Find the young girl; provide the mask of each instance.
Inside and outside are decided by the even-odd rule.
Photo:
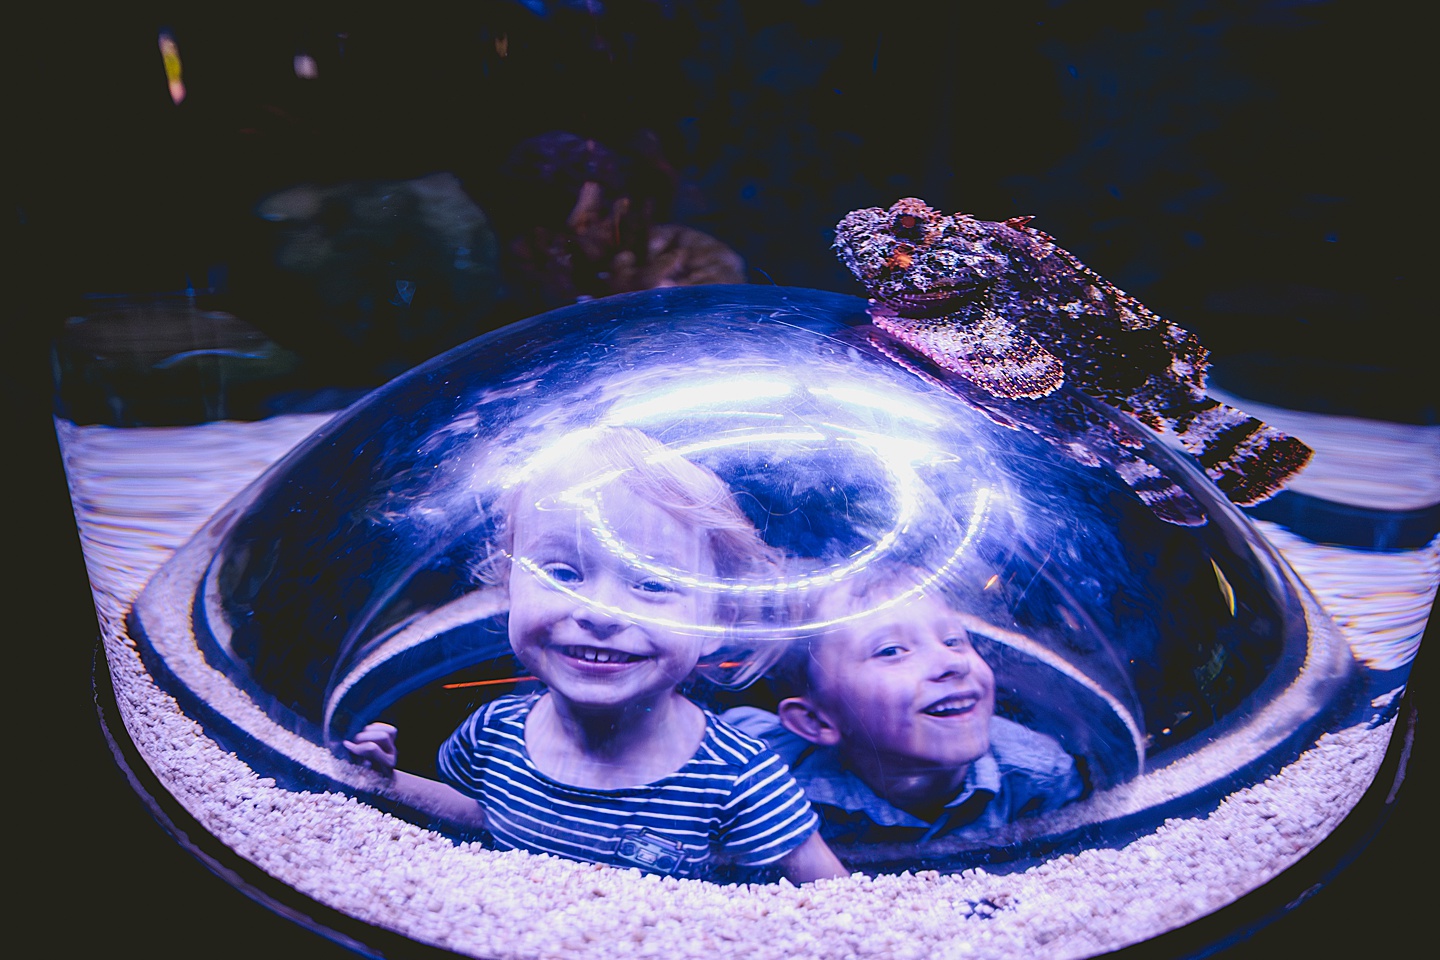
[[[546,686],[542,694],[502,697],[473,714],[440,748],[439,770],[450,786],[396,770],[395,727],[373,723],[345,745],[356,758],[393,777],[397,792],[416,804],[488,828],[501,846],[677,876],[704,876],[718,853],[744,866],[777,863],[793,882],[844,875],[844,869],[817,833],[818,820],[783,762],[769,749],[697,707],[675,689],[720,642],[744,606],[739,586],[768,567],[772,555],[719,477],[630,428],[605,428],[583,433],[511,491],[497,559],[509,591],[508,636],[517,658]]]

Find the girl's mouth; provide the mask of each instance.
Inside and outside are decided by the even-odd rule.
[[[638,662],[649,658],[640,655],[632,654],[617,650],[584,646],[566,646],[559,649],[564,656],[587,663],[600,664],[624,664]]]

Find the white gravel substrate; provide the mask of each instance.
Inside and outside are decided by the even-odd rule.
[[[274,877],[336,910],[412,937],[480,957],[1010,957],[1083,958],[1150,937],[1198,918],[1272,878],[1322,840],[1356,803],[1378,770],[1393,724],[1329,733],[1277,776],[1227,797],[1209,816],[1174,820],[1124,847],[1063,855],[1022,873],[996,876],[977,869],[949,877],[930,872],[873,878],[859,876],[795,887],[787,883],[725,887],[700,881],[678,881],[540,856],[458,844],[341,794],[285,791],[221,749],[152,682],[124,630],[123,613],[151,573],[227,498],[320,421],[296,416],[252,424],[216,424],[173,431],[59,427],[121,716],[136,745],[170,792],[218,839]],[[184,480],[185,500],[175,500],[176,479]]]

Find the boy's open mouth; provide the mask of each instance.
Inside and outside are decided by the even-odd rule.
[[[622,651],[584,646],[566,646],[561,648],[561,652],[568,657],[590,663],[599,663],[604,664],[615,663],[620,664],[637,662],[648,658],[643,656],[627,653]]]
[[[944,718],[963,715],[972,712],[980,700],[979,695],[971,693],[962,693],[948,696],[937,701],[924,708],[921,712],[929,716]]]

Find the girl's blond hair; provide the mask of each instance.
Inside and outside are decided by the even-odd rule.
[[[603,427],[578,431],[548,450],[543,464],[511,487],[497,503],[500,518],[487,555],[476,570],[482,581],[500,586],[508,582],[514,541],[513,518],[523,500],[535,497],[535,490],[595,483],[618,483],[702,536],[717,580],[752,584],[756,589],[715,591],[713,608],[715,623],[734,630],[734,639],[773,619],[773,610],[763,585],[777,579],[781,569],[781,552],[766,544],[726,483],[711,470],[684,457],[639,430],[628,427]],[[754,649],[742,650],[733,644],[714,658],[717,669],[700,669],[710,681],[729,687],[744,686],[774,661]]]

